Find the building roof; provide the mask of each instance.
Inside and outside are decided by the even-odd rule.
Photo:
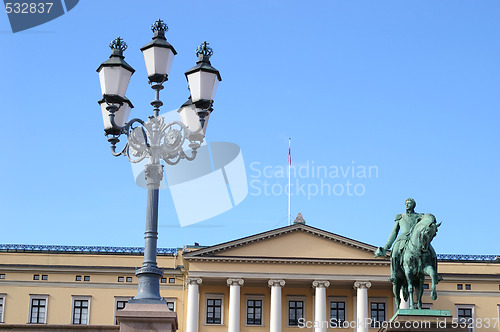
[[[15,244],[0,244],[0,252],[17,252],[30,253],[28,252],[37,253],[60,253],[83,254],[110,254],[133,255],[141,255],[145,252],[143,247],[122,247],[100,246],[75,246],[53,245],[37,245]],[[177,253],[177,248],[157,248],[157,255],[172,255]]]

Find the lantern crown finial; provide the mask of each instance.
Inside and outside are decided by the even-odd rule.
[[[207,45],[209,45],[210,44],[206,41],[204,41],[196,50],[196,55],[201,58],[201,57],[206,58],[207,61],[213,54],[213,49]]]
[[[168,27],[167,25],[163,20],[159,19],[156,22],[151,25],[151,30],[154,32],[154,36],[157,37],[164,37],[166,31],[168,31]]]
[[[127,45],[123,39],[119,36],[118,37],[111,42],[110,41],[109,47],[114,51],[118,51],[122,52],[126,50],[128,46]]]

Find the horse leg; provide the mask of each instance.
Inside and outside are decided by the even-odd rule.
[[[413,290],[413,274],[411,270],[411,268],[407,267],[409,268],[405,268],[405,274],[408,286],[408,294],[410,309],[414,309]]]
[[[419,283],[417,297],[417,307],[418,309],[422,309],[422,296],[424,291],[423,287],[425,279],[423,276],[419,279]]]
[[[393,291],[395,298],[396,304],[396,308],[399,309],[401,300],[400,296],[401,284],[401,283],[398,279],[397,281],[393,283]]]
[[[435,251],[432,245],[429,245],[429,248],[432,259],[432,264],[433,268],[436,272],[437,278],[436,285],[439,281],[443,280],[443,278],[437,274],[438,269],[437,268],[437,256]]]
[[[437,299],[437,295],[436,286],[439,281],[437,271],[431,266],[427,266],[424,270],[425,274],[429,275],[431,277],[432,283],[431,298],[432,300],[436,300]]]

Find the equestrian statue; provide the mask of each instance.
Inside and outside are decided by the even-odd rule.
[[[377,249],[375,253],[375,257],[384,256],[388,250],[393,246],[390,254],[391,264],[391,275],[389,279],[393,285],[393,291],[395,298],[397,307],[399,308],[402,292],[404,301],[409,301],[410,309],[414,309],[415,305],[413,297],[414,290],[416,290],[417,300],[417,308],[422,310],[422,298],[425,275],[427,275],[432,279],[431,299],[436,301],[437,297],[436,286],[441,279],[437,272],[437,256],[431,244],[432,239],[435,237],[441,223],[437,223],[434,215],[417,213],[414,211],[416,204],[414,200],[410,198],[405,201],[406,213],[397,215],[395,219],[395,224],[392,232],[385,246]]]

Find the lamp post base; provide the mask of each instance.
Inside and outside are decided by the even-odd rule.
[[[176,313],[168,309],[167,304],[126,303],[125,308],[116,312],[116,318],[120,326],[120,332],[152,331],[171,332],[177,331],[178,327],[177,317]]]
[[[146,304],[165,304],[166,306],[166,302],[160,295],[160,279],[163,275],[162,271],[158,268],[153,266],[144,266],[136,270],[136,275],[139,279],[138,286],[138,291],[137,295],[133,298],[129,300],[129,303]]]

